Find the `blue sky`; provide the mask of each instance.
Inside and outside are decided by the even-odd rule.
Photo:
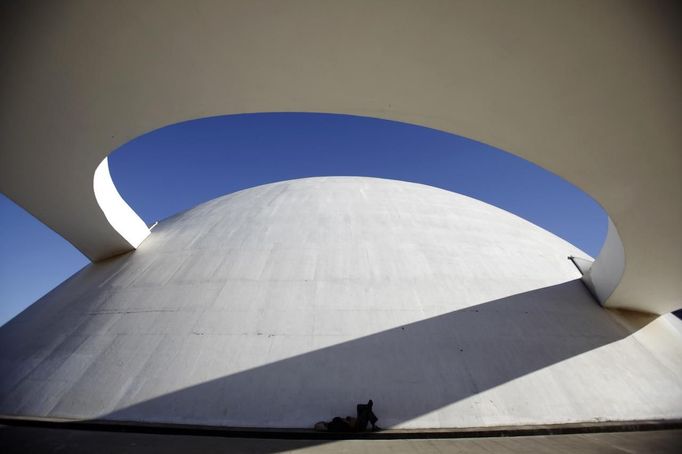
[[[594,200],[566,181],[530,163],[498,149],[454,135],[422,127],[376,119],[341,115],[293,113],[271,113],[214,117],[169,126],[134,139],[111,154],[109,160],[112,177],[121,194],[141,217],[149,224],[221,195],[265,183],[303,177],[331,175],[371,176],[423,183],[471,196],[510,211],[564,238],[593,256],[597,255],[606,233],[606,215]],[[86,258],[60,237],[2,195],[0,199],[0,325],[4,323],[52,288],[88,263]]]

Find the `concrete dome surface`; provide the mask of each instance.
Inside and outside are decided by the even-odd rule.
[[[0,329],[0,413],[6,415],[218,425],[245,427],[311,427],[316,421],[353,413],[357,403],[372,399],[383,427],[426,428],[558,423],[603,420],[669,419],[682,417],[682,327],[674,316],[651,317],[604,309],[589,295],[568,255],[587,255],[554,235],[510,213],[471,198],[419,184],[359,177],[320,177],[274,183],[223,196],[161,222],[136,251],[87,266]]]

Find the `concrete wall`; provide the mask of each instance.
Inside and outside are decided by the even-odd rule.
[[[263,186],[222,197],[161,222],[136,252],[88,266],[0,329],[0,413],[6,414],[267,427],[310,427],[316,421],[353,413],[355,404],[372,398],[382,426],[403,427],[454,427],[682,417],[682,334],[680,321],[671,316],[637,319],[602,309],[587,291],[568,256],[588,257],[567,242],[509,213],[467,197],[417,184],[365,178],[309,178]]]

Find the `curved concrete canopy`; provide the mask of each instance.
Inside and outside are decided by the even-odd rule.
[[[515,153],[564,177],[596,198],[607,210],[622,239],[626,258],[623,279],[608,300],[608,305],[662,314],[682,305],[681,197],[682,133],[678,125],[682,113],[679,10],[673,2],[617,1],[588,2],[482,1],[440,2],[355,1],[184,2],[179,0],[153,2],[3,2],[0,53],[5,64],[0,75],[0,189],[95,261],[131,249],[131,245],[110,225],[93,195],[93,173],[109,152],[142,133],[184,120],[222,114],[274,111],[304,111],[355,114],[409,122],[463,135]]]

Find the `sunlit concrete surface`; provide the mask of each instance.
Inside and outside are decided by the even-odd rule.
[[[69,453],[74,454],[95,452],[120,454],[147,453],[202,453],[259,454],[289,452],[304,454],[348,453],[359,454],[445,453],[450,454],[529,454],[678,454],[682,446],[682,430],[542,436],[502,438],[395,440],[353,440],[331,441],[227,438],[217,437],[124,433],[0,426],[0,441],[4,453]]]
[[[588,256],[556,236],[508,212],[458,194],[418,184],[361,177],[325,177],[280,182],[226,195],[161,222],[136,252],[88,266],[0,329],[0,414],[84,419],[88,418],[247,427],[311,427],[317,421],[355,413],[355,404],[373,398],[381,427],[436,428],[682,418],[682,322],[670,314],[659,318],[602,309],[586,289],[568,256]]]
[[[133,248],[137,248],[141,243],[149,234],[150,230],[147,226],[136,214],[119,194],[109,172],[108,161],[106,157],[97,168],[93,177],[93,190],[96,199],[107,219],[112,226]]]
[[[109,224],[93,193],[94,171],[111,151],[139,135],[173,123],[212,115],[279,111],[329,112],[369,116],[423,125],[478,140],[524,157],[571,181],[596,198],[610,215],[624,245],[625,263],[602,267],[593,283],[602,289],[595,293],[608,296],[624,265],[624,277],[606,304],[660,314],[682,306],[682,179],[682,128],[682,72],[679,1],[451,1],[191,1],[178,0],[97,2],[82,0],[51,2],[21,0],[1,2],[0,58],[4,63],[0,79],[0,190],[96,261],[131,249],[136,240]]]

